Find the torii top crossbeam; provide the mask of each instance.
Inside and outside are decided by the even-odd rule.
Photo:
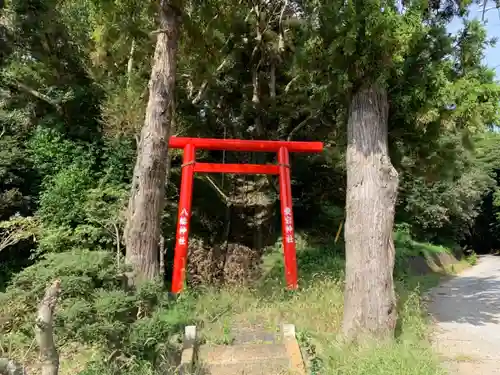
[[[317,142],[285,141],[263,140],[251,140],[229,139],[197,138],[181,137],[177,137],[171,136],[169,143],[169,147],[176,149],[182,149],[189,144],[193,145],[196,149],[213,150],[239,151],[246,152],[277,152],[284,146],[289,152],[306,153],[317,153],[323,151],[323,142]]]

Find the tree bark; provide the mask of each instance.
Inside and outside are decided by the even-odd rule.
[[[55,280],[46,290],[43,298],[38,307],[37,316],[35,323],[36,339],[40,350],[41,370],[41,375],[57,375],[59,368],[59,355],[54,341],[53,328],[54,313],[61,290],[59,280]],[[26,371],[22,365],[8,358],[0,358],[0,375],[25,375]]]
[[[122,255],[120,243],[121,243],[120,231],[118,225],[114,223],[113,222],[114,233],[116,240],[116,265],[118,270],[120,267],[120,260]]]
[[[131,282],[134,284],[143,280],[153,280],[160,274],[158,245],[160,237],[161,215],[164,206],[167,153],[171,126],[176,74],[176,59],[180,29],[180,11],[165,0],[159,0],[159,26],[149,87],[149,97],[144,124],[141,133],[131,189],[126,226],[124,236],[126,247],[126,262],[132,266]]]
[[[60,281],[56,279],[51,286],[47,288],[44,297],[39,306],[36,322],[36,337],[40,351],[41,367],[41,375],[57,375],[59,368],[59,355],[54,342],[53,327],[54,312],[61,290],[60,285]]]
[[[8,358],[0,358],[0,375],[26,375],[26,371],[22,365]]]
[[[360,89],[354,96],[351,103],[348,123],[347,172],[346,219],[344,232],[346,245],[346,275],[343,326],[343,331],[348,341],[358,341],[362,338],[384,339],[393,337],[397,318],[396,301],[393,279],[395,252],[392,235],[398,186],[398,174],[390,160],[388,148],[388,100],[386,90],[375,84]]]

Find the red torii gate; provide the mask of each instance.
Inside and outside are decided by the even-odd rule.
[[[257,140],[220,139],[173,137],[169,140],[169,147],[175,149],[183,149],[183,158],[176,238],[172,284],[172,293],[176,294],[182,291],[188,250],[188,240],[191,212],[194,173],[216,173],[261,174],[279,175],[279,184],[282,220],[282,230],[285,273],[287,288],[292,290],[297,289],[297,274],[296,253],[292,206],[289,152],[310,153],[318,153],[323,151],[323,142],[271,141]],[[196,149],[256,152],[277,152],[278,165],[204,163],[196,162]]]

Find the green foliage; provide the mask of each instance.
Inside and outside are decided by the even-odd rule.
[[[13,216],[10,220],[0,222],[0,231],[2,232],[2,236],[0,238],[0,251],[1,251],[22,241],[30,238],[36,238],[39,230],[39,226],[36,218],[30,217]]]
[[[118,185],[126,183],[130,183],[132,175],[133,165],[136,152],[134,142],[132,139],[125,137],[112,137],[114,138],[104,140],[104,146],[102,152],[104,158],[102,168],[104,172],[102,178],[104,182],[114,185]]]
[[[472,266],[476,265],[478,261],[478,257],[476,253],[473,251],[471,254],[467,255],[466,259],[468,263]]]
[[[161,283],[142,284],[137,290],[127,292],[123,290],[124,283],[123,270],[117,269],[115,257],[110,252],[82,250],[73,250],[62,253],[47,254],[44,258],[15,276],[5,293],[0,294],[1,308],[2,334],[13,334],[31,337],[32,333],[33,316],[38,302],[43,295],[46,286],[56,279],[60,279],[62,292],[56,315],[55,328],[59,343],[75,341],[114,350],[126,357],[133,357],[140,361],[159,361],[165,353],[171,353],[177,343],[173,338],[191,321],[192,301],[185,298],[182,303],[170,303]]]
[[[37,193],[38,177],[33,167],[31,158],[27,155],[22,137],[18,137],[8,134],[4,134],[0,139],[0,206],[1,218],[6,219],[13,215],[17,212],[21,214],[28,214],[35,207],[35,196]]]
[[[107,363],[104,358],[90,363],[89,366],[82,371],[77,374],[80,375],[114,375],[118,374],[129,375],[133,375],[139,373],[147,375],[156,375],[157,373],[150,362],[146,361],[135,361],[130,364],[124,368],[123,364],[116,361],[111,363]]]
[[[76,142],[65,138],[60,132],[54,130],[38,127],[34,132],[28,144],[30,153],[35,167],[46,180],[56,175],[63,170],[73,165],[83,168],[91,168],[95,161],[95,157],[92,152],[88,144]]]
[[[442,253],[450,253],[450,249],[443,246],[439,246],[429,243],[417,241],[411,236],[411,228],[409,224],[405,223],[401,223],[396,225],[394,236],[394,240],[396,252],[395,271],[396,274],[405,274],[408,270],[408,260],[412,258],[419,257],[425,258]]]
[[[51,187],[42,193],[40,199],[40,208],[39,213],[43,221],[48,224],[63,225],[69,225],[82,221],[81,212],[85,197],[82,193],[89,188],[92,181],[92,176],[89,170],[80,168],[78,165],[73,164],[56,174],[51,180]]]
[[[131,177],[123,165],[131,163],[133,149],[128,141],[119,139],[105,143],[106,154],[100,158],[100,171],[97,170],[99,156],[95,149],[95,144],[90,145],[67,139],[54,130],[38,128],[30,139],[29,147],[35,167],[43,178],[42,185],[44,189],[40,195],[38,215],[41,223],[38,251],[65,251],[75,246],[91,248],[111,248],[121,241],[121,233],[123,225],[122,212],[125,204],[126,182]]]
[[[438,10],[421,1],[405,1],[400,9],[395,2],[318,0],[241,3],[219,0],[211,2],[184,1],[183,28],[179,49],[176,94],[175,133],[179,135],[234,138],[320,140],[327,146],[322,156],[292,156],[295,223],[312,245],[298,255],[299,270],[316,282],[343,275],[343,236],[332,246],[345,214],[345,172],[346,116],[352,94],[364,84],[376,82],[387,89],[390,103],[389,132],[392,161],[401,179],[396,219],[396,275],[406,277],[406,260],[411,257],[448,251],[442,244],[462,242],[479,251],[500,248],[500,140],[498,134],[486,130],[499,122],[500,87],[492,72],[481,64],[485,48],[492,43],[480,21],[466,21],[454,36],[446,30],[451,18],[463,18],[469,2],[449,2]],[[8,246],[0,253],[3,281],[13,269],[10,262],[35,263],[14,276],[6,293],[1,295],[1,320],[7,330],[30,336],[32,314],[46,284],[61,277],[63,296],[57,318],[57,336],[63,342],[74,340],[117,350],[123,355],[110,361],[99,357],[82,374],[155,373],[164,364],[180,327],[192,318],[193,296],[171,305],[158,284],[145,286],[133,293],[122,288],[122,271],[116,266],[122,252],[123,212],[126,204],[138,137],[144,118],[154,39],[150,34],[156,27],[154,2],[146,4],[136,0],[102,1],[71,1],[9,0],[0,12],[0,176],[1,237]],[[350,374],[408,372],[422,366],[421,374],[435,374],[426,349],[403,340],[394,346],[346,354],[332,349],[322,360],[335,371]],[[209,242],[222,236],[228,224],[221,195],[203,179],[196,180],[192,231]],[[174,155],[163,225],[166,246],[173,240],[181,159],[177,151]],[[197,157],[199,161],[275,163],[274,155],[259,155],[255,161],[243,153],[202,152]],[[282,282],[282,255],[275,251],[281,263],[270,265],[265,285],[274,288]],[[225,194],[232,197],[239,179],[213,178]],[[274,200],[276,181],[270,178],[260,191]],[[249,213],[232,218],[232,228],[250,220]],[[268,228],[273,236],[279,236],[279,219]],[[339,299],[342,295],[336,283],[327,285]],[[422,326],[404,320],[406,326]]]
[[[89,292],[97,288],[119,286],[120,282],[117,276],[115,261],[111,254],[107,252],[93,252],[86,250],[75,250],[58,254],[48,254],[45,258],[15,276],[5,294],[2,294],[2,307],[4,315],[7,311],[14,313],[15,320],[4,326],[9,330],[20,330],[28,334],[31,330],[31,318],[38,301],[43,295],[45,289],[49,283],[56,279],[60,279],[63,291],[62,298],[83,298]]]
[[[75,246],[92,249],[99,248],[114,248],[117,244],[121,244],[121,236],[124,224],[123,212],[125,205],[126,190],[124,186],[119,186],[108,184],[101,184],[93,189],[90,179],[85,180],[83,174],[76,168],[76,173],[71,175],[72,170],[65,170],[63,176],[75,177],[73,181],[61,180],[65,183],[63,186],[54,184],[52,189],[47,191],[46,195],[42,195],[41,206],[39,213],[43,221],[39,250],[55,252],[65,251]],[[79,185],[81,190],[75,190]]]

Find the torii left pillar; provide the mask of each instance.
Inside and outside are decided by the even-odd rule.
[[[190,222],[191,216],[191,211],[193,187],[195,160],[195,155],[196,151],[194,145],[188,143],[184,148],[181,181],[181,188],[178,209],[178,217],[176,235],[176,240],[172,281],[172,292],[176,294],[180,292],[183,288],[184,278],[187,261]]]

